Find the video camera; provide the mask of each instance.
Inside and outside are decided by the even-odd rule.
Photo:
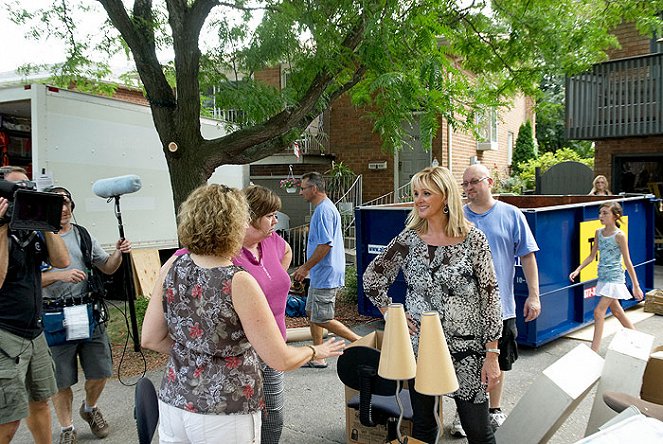
[[[64,197],[59,193],[41,192],[37,191],[34,182],[28,181],[11,182],[0,178],[0,197],[6,198],[9,202],[9,207],[2,221],[8,222],[11,230],[32,230],[58,232],[61,227],[61,215]]]

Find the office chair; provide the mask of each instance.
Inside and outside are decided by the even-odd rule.
[[[148,378],[144,377],[137,382],[135,390],[135,404],[134,415],[136,422],[139,444],[150,444],[155,433],[159,419],[158,400],[157,395],[153,384]]]
[[[340,380],[347,386],[360,392],[347,402],[347,406],[359,411],[359,416],[361,424],[368,427],[374,427],[379,424],[387,425],[387,442],[398,439],[397,426],[400,410],[394,394],[396,390],[396,382],[382,378],[377,374],[381,352],[375,348],[363,346],[353,346],[345,349],[343,354],[339,356],[337,364],[337,373]],[[411,420],[413,415],[410,399],[409,390],[402,390],[399,394],[403,407],[403,418]]]

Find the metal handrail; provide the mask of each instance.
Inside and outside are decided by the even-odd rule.
[[[396,194],[392,191],[375,199],[369,201],[363,204],[363,206],[369,206],[387,204],[391,204],[396,203],[395,195]],[[411,188],[410,181],[397,189],[398,197],[398,202],[404,202],[405,198],[409,196],[411,192]],[[407,193],[403,193],[406,191],[407,189]]]

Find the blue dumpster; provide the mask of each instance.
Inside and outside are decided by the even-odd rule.
[[[537,347],[567,334],[593,322],[593,311],[599,299],[594,297],[593,290],[596,284],[596,276],[588,276],[583,269],[582,282],[572,283],[568,280],[568,275],[587,255],[593,241],[594,230],[599,227],[598,212],[601,203],[608,199],[618,200],[622,206],[627,220],[626,226],[630,255],[644,293],[653,287],[655,258],[654,244],[655,198],[651,195],[603,196],[550,196],[530,195],[526,196],[497,196],[501,200],[519,207],[523,212],[540,248],[537,255],[542,313],[535,321],[525,323],[522,314],[524,302],[528,295],[526,281],[521,267],[517,265],[514,282],[517,311],[518,343],[526,346]],[[363,273],[370,261],[401,231],[413,204],[394,204],[362,207],[356,208],[356,233],[358,284],[358,310],[361,315],[380,316],[379,312],[366,297],[363,291]],[[406,287],[403,275],[399,274],[389,293],[394,302],[404,302]],[[625,309],[638,303],[635,299],[620,302]],[[632,287],[627,273],[627,286]]]

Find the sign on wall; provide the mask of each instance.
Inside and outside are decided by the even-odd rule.
[[[579,265],[589,255],[595,241],[596,230],[602,228],[603,226],[599,220],[593,220],[580,223],[580,242]],[[582,270],[580,274],[580,281],[582,282],[598,278],[597,272],[600,250],[595,259]],[[628,216],[622,216],[621,221],[622,219],[620,230],[624,232],[627,241],[628,243]]]

